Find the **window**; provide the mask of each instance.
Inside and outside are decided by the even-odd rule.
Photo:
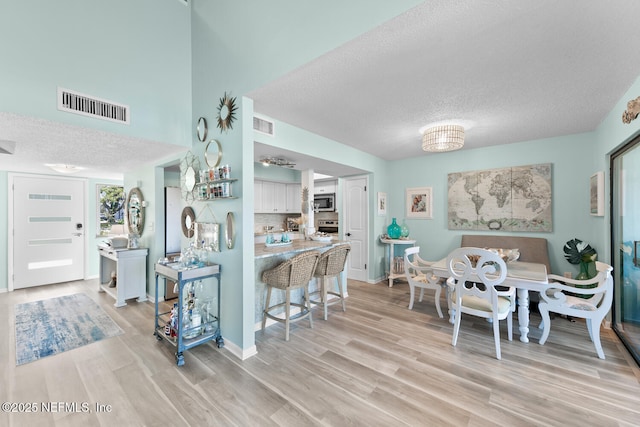
[[[124,225],[124,208],[125,200],[124,187],[117,185],[97,184],[97,198],[98,206],[97,210],[98,220],[98,226],[97,235],[102,236],[125,234]]]

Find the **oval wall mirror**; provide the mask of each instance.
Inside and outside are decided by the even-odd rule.
[[[145,215],[144,217],[144,199],[141,191],[137,186],[129,191],[126,204],[126,211],[129,233],[139,236],[143,234]]]
[[[228,212],[226,219],[225,234],[225,238],[226,244],[228,249],[232,249],[234,247],[235,235],[235,220],[234,216],[232,212]]]
[[[197,136],[199,141],[203,142],[206,140],[208,132],[208,128],[206,119],[204,117],[200,117],[198,120],[197,125]]]
[[[212,139],[208,143],[205,149],[205,158],[207,165],[211,168],[217,167],[220,163],[222,156],[222,148],[220,143],[218,140]]]
[[[195,224],[195,213],[192,208],[188,206],[183,209],[181,217],[181,224],[183,235],[188,238],[192,238],[194,236]]]

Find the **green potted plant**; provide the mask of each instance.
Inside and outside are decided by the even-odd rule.
[[[597,258],[597,252],[588,244],[576,238],[565,242],[564,250],[565,258],[569,263],[579,265],[580,271],[575,279],[578,280],[588,280],[596,276],[595,262]],[[597,286],[597,282],[593,284],[583,285],[576,285],[576,287],[584,288],[588,288]],[[591,297],[591,295],[587,295],[573,294],[574,296],[587,299]]]

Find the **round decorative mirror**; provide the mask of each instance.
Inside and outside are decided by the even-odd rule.
[[[225,238],[226,244],[228,249],[232,249],[234,247],[235,237],[235,220],[234,216],[232,212],[228,212],[226,219],[225,234]]]
[[[126,211],[129,233],[139,236],[143,234],[145,215],[144,217],[144,199],[141,191],[137,186],[129,191],[126,204]]]
[[[208,128],[206,119],[204,117],[200,117],[198,120],[197,125],[197,136],[199,141],[203,142],[206,140],[208,132]]]
[[[195,185],[197,181],[196,178],[198,172],[200,168],[200,162],[191,152],[187,152],[185,156],[180,163],[181,183],[182,194],[185,201],[189,203],[195,200]]]
[[[225,91],[223,98],[221,98],[218,106],[217,127],[221,129],[221,131],[227,131],[228,129],[232,129],[232,124],[235,119],[235,115],[237,108],[235,104],[236,98],[228,96]]]
[[[211,168],[217,167],[220,163],[222,156],[222,148],[220,142],[212,138],[208,143],[205,149],[205,158],[207,165]]]
[[[185,237],[190,238],[194,237],[195,223],[195,213],[191,207],[185,207],[182,212],[181,219],[181,224],[183,233]]]

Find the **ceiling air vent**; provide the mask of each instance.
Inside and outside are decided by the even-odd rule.
[[[259,132],[269,135],[274,136],[274,123],[270,121],[260,118],[253,116],[253,129]]]
[[[125,124],[130,124],[130,110],[128,105],[121,104],[62,88],[58,88],[57,104],[59,110]]]

